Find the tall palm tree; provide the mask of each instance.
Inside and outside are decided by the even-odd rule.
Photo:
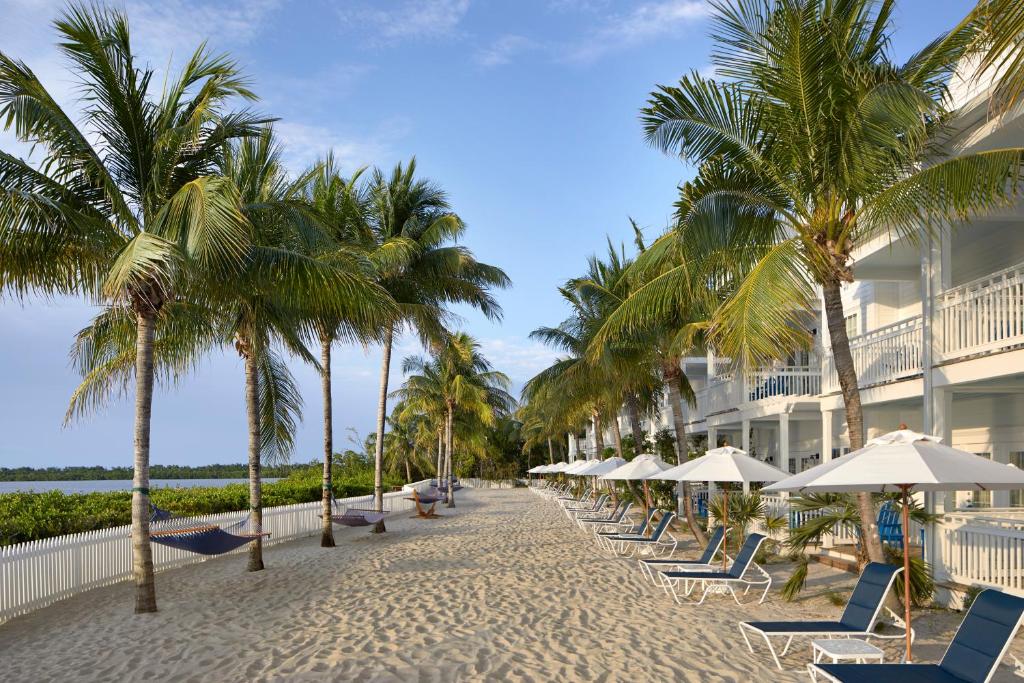
[[[241,268],[248,249],[249,231],[234,185],[220,177],[215,165],[225,141],[254,134],[265,120],[247,111],[228,112],[228,102],[256,99],[233,62],[200,46],[159,92],[152,91],[153,70],[136,64],[127,17],[118,10],[83,4],[68,6],[55,22],[61,52],[75,72],[85,106],[79,128],[73,116],[62,109],[26,64],[0,52],[0,120],[40,155],[35,164],[0,151],[0,288],[21,295],[32,292],[81,294],[128,313],[138,351],[126,373],[135,381],[134,458],[131,531],[136,613],[156,611],[152,553],[149,541],[149,455],[154,373],[153,351],[156,326],[167,309],[191,296],[199,300],[204,293],[188,286],[198,278],[229,278]]]
[[[879,235],[896,234],[915,239],[921,226],[933,231],[1010,202],[1020,184],[1024,150],[1006,149],[941,159],[934,154],[947,116],[944,86],[970,39],[961,33],[940,37],[900,66],[888,54],[894,1],[854,0],[840,3],[817,0],[713,2],[713,62],[724,83],[694,73],[684,76],[676,87],[661,86],[641,114],[649,143],[698,166],[698,177],[684,189],[679,215],[681,232],[714,219],[720,229],[744,235],[752,241],[771,245],[716,314],[710,328],[711,344],[738,364],[751,366],[808,343],[794,312],[811,309],[815,284],[821,288],[834,361],[840,383],[852,449],[863,446],[863,418],[855,368],[849,346],[840,291],[842,284],[853,280],[850,252],[858,245]],[[859,497],[862,529],[871,560],[883,559],[872,499],[866,494]]]
[[[980,0],[977,5],[954,30],[954,34],[962,32],[971,39],[970,54],[977,57],[978,71],[975,78],[997,77],[993,101],[996,111],[1003,112],[1018,104],[1024,96],[1024,19],[1024,6],[1015,0]]]
[[[397,164],[390,175],[374,170],[370,192],[370,223],[373,247],[384,245],[393,240],[402,239],[410,248],[407,258],[395,259],[379,270],[379,281],[399,306],[400,317],[397,323],[385,326],[377,419],[377,437],[375,459],[375,503],[378,509],[383,509],[383,449],[391,355],[395,333],[405,326],[414,329],[425,343],[442,338],[447,304],[463,303],[471,305],[492,319],[500,318],[501,310],[490,289],[507,287],[511,282],[500,268],[477,262],[469,250],[454,244],[465,233],[465,224],[452,212],[445,192],[428,180],[415,178],[416,162],[413,158],[407,165]],[[377,532],[386,531],[381,521],[373,529]]]
[[[374,246],[367,219],[369,200],[365,187],[359,184],[364,169],[357,170],[349,179],[343,178],[331,153],[308,174],[309,182],[304,193],[328,239],[311,240],[308,245],[310,255],[328,264],[335,263],[340,249],[343,254],[354,250],[364,252],[367,258],[378,265],[387,265],[395,259],[405,259],[409,247],[400,239],[389,240]],[[333,524],[331,520],[332,493],[333,409],[331,362],[332,347],[338,341],[357,341],[364,344],[379,342],[383,331],[381,315],[369,317],[321,317],[316,324],[316,335],[320,345],[321,384],[323,407],[323,478],[321,547],[334,547]],[[393,301],[388,298],[373,310],[393,307]],[[368,244],[373,250],[366,252]]]
[[[243,270],[225,287],[215,290],[218,305],[215,313],[223,341],[233,344],[245,365],[249,444],[250,505],[256,526],[261,525],[261,468],[263,460],[278,461],[288,458],[301,400],[296,386],[274,347],[280,347],[316,366],[317,360],[304,343],[353,320],[368,328],[381,327],[396,311],[387,294],[375,281],[375,269],[362,255],[333,240],[320,224],[322,216],[309,206],[304,193],[310,178],[289,180],[269,127],[261,135],[228,147],[222,157],[222,173],[239,188],[244,211],[253,228],[253,244]],[[250,545],[249,572],[263,569],[262,544],[259,538]],[[311,244],[330,251],[330,258],[310,256]]]

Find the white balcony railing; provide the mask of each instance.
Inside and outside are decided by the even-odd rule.
[[[704,419],[709,416],[738,408],[741,404],[784,397],[815,396],[821,393],[821,368],[817,366],[785,366],[774,368],[761,368],[750,372],[724,375],[716,378],[707,386],[697,390],[697,420]]]
[[[922,320],[919,315],[872,331],[851,339],[850,346],[860,387],[872,386],[919,374],[922,370],[921,352],[922,346]],[[832,354],[827,354],[823,362],[824,390],[829,393],[840,389]]]
[[[943,293],[936,298],[936,331],[939,360],[948,360],[974,354],[999,350],[1024,344],[1024,264],[1022,264],[965,284]]]

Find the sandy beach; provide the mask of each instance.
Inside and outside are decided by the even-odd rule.
[[[316,537],[267,548],[265,572],[246,574],[244,556],[232,556],[158,574],[159,615],[133,616],[128,584],[94,590],[0,626],[3,681],[435,681],[667,681],[808,680],[802,668],[810,656],[810,644],[795,645],[781,674],[763,649],[750,656],[735,627],[739,619],[834,618],[841,612],[824,597],[827,591],[847,592],[855,577],[816,565],[801,600],[785,604],[777,593],[790,568],[786,565],[769,566],[777,582],[765,605],[740,607],[719,597],[703,607],[680,607],[641,578],[634,561],[604,556],[559,514],[526,490],[465,491],[456,509],[433,521],[396,516],[388,521],[389,534],[373,536],[364,529],[339,529],[336,549],[320,549]],[[937,661],[961,616],[943,611],[926,611],[916,620],[918,661]],[[1015,680],[1006,660],[995,680]],[[899,643],[885,645],[888,661],[898,658]],[[1024,656],[1020,638],[1011,651]]]

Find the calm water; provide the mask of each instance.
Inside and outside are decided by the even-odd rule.
[[[30,481],[0,482],[0,493],[9,493],[23,491],[34,491],[38,492],[56,490],[66,493],[82,493],[130,490],[132,486],[131,480],[86,480],[82,481],[42,481],[34,482]],[[151,488],[173,487],[180,488],[203,487],[215,487],[235,483],[247,483],[248,479],[184,479],[170,480],[153,479],[150,484]],[[263,478],[264,482],[275,482],[278,478]]]

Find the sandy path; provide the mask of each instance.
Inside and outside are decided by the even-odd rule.
[[[466,492],[454,513],[435,521],[391,519],[385,536],[372,536],[362,529],[340,531],[336,549],[320,549],[316,537],[266,549],[266,572],[246,574],[243,556],[223,558],[158,575],[159,615],[131,615],[131,592],[127,584],[95,590],[0,626],[0,678],[7,682],[56,680],[195,681],[669,681],[806,680],[805,674],[777,672],[765,651],[749,656],[734,626],[741,618],[834,618],[840,611],[820,597],[782,604],[775,590],[764,607],[740,607],[716,597],[712,607],[682,608],[641,580],[633,562],[603,556],[530,492],[519,490]],[[939,612],[920,620],[920,659],[935,662],[960,617]],[[816,566],[806,596],[852,585],[852,577]],[[794,670],[809,658],[809,645],[799,645],[785,663]],[[786,567],[779,565],[771,571],[784,580]]]

